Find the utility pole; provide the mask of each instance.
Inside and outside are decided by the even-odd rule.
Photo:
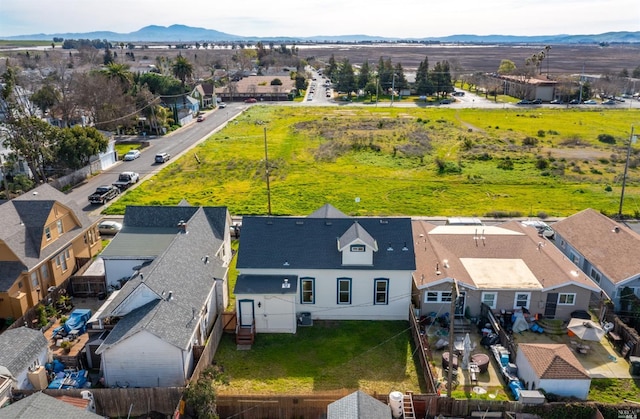
[[[3,182],[5,190],[5,199],[8,200],[10,199],[10,196],[8,184],[3,160],[3,156],[4,155],[0,154],[0,173],[2,174]]]
[[[271,213],[271,209],[270,186],[270,181],[269,177],[270,177],[268,164],[267,141],[267,129],[265,126],[264,131],[264,136],[265,158],[265,162],[266,184],[267,188],[268,210],[268,214],[270,217]]]
[[[396,76],[395,71],[392,76],[392,84],[391,97],[391,101],[390,105],[392,108],[394,99],[395,91],[395,78]]]
[[[632,124],[631,131],[627,149],[626,161],[622,181],[621,195],[620,200],[618,216],[618,220],[622,220],[622,215],[624,196],[627,176],[629,163],[632,144],[635,143],[634,134],[634,127]]]

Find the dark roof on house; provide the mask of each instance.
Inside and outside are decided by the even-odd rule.
[[[0,232],[0,241],[4,242],[26,268],[25,270],[30,270],[44,260],[66,247],[78,236],[82,234],[93,223],[74,201],[68,199],[66,195],[47,184],[43,184],[33,190],[0,205],[0,218],[2,225]],[[78,222],[80,226],[66,231],[56,240],[49,245],[41,249],[42,238],[46,221],[56,203],[69,209]],[[15,266],[6,269],[15,270]],[[1,266],[8,262],[0,262]]]
[[[201,208],[195,207],[193,216],[185,220],[188,226],[186,232],[176,232],[170,244],[150,265],[141,268],[139,275],[125,283],[119,293],[103,311],[102,317],[116,316],[121,318],[99,349],[98,353],[139,331],[144,330],[157,336],[161,339],[182,349],[187,349],[195,327],[194,318],[198,316],[212,289],[215,278],[222,278],[227,269],[222,260],[215,256],[223,244],[224,234],[219,236],[214,226],[218,226],[226,222],[228,215],[226,208]],[[156,296],[146,304],[131,311],[126,311],[127,303],[142,292]],[[213,215],[223,219],[214,221]],[[180,210],[184,207],[171,207]]]
[[[327,408],[327,419],[390,419],[392,414],[390,406],[359,390],[329,404]]]
[[[533,370],[538,377],[542,379],[561,379],[565,380],[576,379],[590,379],[590,376],[580,362],[566,345],[562,344],[519,344],[518,348],[528,360]]]
[[[297,281],[298,277],[295,275],[238,275],[234,291],[235,294],[297,294]],[[290,284],[287,286],[283,286],[283,284]]]
[[[357,223],[379,244],[379,250],[373,254],[373,266],[349,266],[348,269],[383,270],[415,270],[415,261],[410,218],[317,218],[295,217],[269,217],[249,216],[243,217],[242,236],[237,262],[238,269],[263,268],[283,269],[285,261],[289,269],[346,269],[342,264],[342,255],[338,248],[338,239]]]
[[[0,409],[0,417],[8,419],[49,419],[54,418],[77,419],[95,419],[103,417],[60,400],[41,392],[38,392]]]
[[[172,242],[174,238],[182,229],[179,225],[182,221],[188,232],[193,228],[190,222],[191,218],[201,209],[206,216],[210,227],[218,238],[224,238],[227,212],[226,207],[197,207],[184,205],[176,206],[128,206],[125,211],[125,216],[123,220],[123,229],[115,236],[110,245],[106,247],[101,255],[105,259],[121,259],[130,258],[134,259],[147,258],[154,258],[163,253]]]
[[[306,217],[308,218],[348,218],[350,217],[337,209],[333,206],[329,204],[326,204],[311,214]]]
[[[625,225],[615,221],[593,209],[587,209],[553,224],[553,228],[561,238],[567,242],[587,259],[589,263],[608,278],[615,284],[640,274],[640,235]]]
[[[0,335],[0,366],[6,367],[15,377],[21,372],[27,369],[39,356],[43,349],[47,348],[48,344],[47,340],[41,331],[24,327],[15,328],[7,330]]]
[[[8,291],[10,287],[14,284],[15,280],[19,277],[21,273],[28,270],[26,266],[21,262],[2,261],[4,262],[0,262],[0,292],[4,291],[4,292]]]

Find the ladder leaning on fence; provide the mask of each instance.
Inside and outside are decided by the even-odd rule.
[[[403,396],[403,419],[416,419],[413,402],[412,397],[413,392],[407,391]]]

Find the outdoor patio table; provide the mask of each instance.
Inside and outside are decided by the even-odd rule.
[[[473,354],[471,357],[471,362],[477,365],[480,373],[483,373],[487,371],[490,360],[489,356],[485,354],[481,353],[477,353],[479,354]]]
[[[448,369],[450,356],[449,352],[444,352],[442,355],[442,368],[444,369]],[[453,365],[453,369],[456,370],[458,369],[458,357],[454,354],[452,365]]]

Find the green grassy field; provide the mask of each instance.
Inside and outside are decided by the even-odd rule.
[[[108,213],[123,213],[126,205],[175,205],[184,198],[194,205],[226,205],[233,215],[267,214],[267,192],[265,178],[264,145],[265,127],[267,132],[272,214],[277,215],[306,215],[326,203],[330,203],[346,213],[356,215],[411,215],[482,216],[494,214],[566,216],[589,207],[611,214],[617,213],[626,148],[631,125],[640,121],[640,114],[635,110],[482,109],[333,107],[324,108],[256,106],[181,158],[173,161],[155,177],[125,195],[108,209]],[[639,149],[634,147],[625,202],[625,215],[640,214]],[[614,136],[615,145],[598,141],[599,133]]]
[[[0,48],[9,48],[16,47],[14,48],[24,47],[47,46],[51,46],[52,42],[51,41],[35,40],[0,40]],[[62,43],[56,43],[57,48]]]

